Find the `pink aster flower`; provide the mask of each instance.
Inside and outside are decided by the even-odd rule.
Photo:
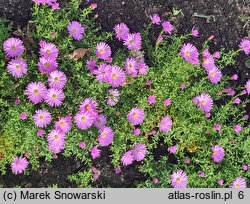
[[[210,95],[206,93],[201,93],[201,95],[197,96],[198,104],[198,105],[202,110],[206,112],[210,112],[213,106],[213,101]]]
[[[79,144],[79,146],[81,149],[85,149],[86,148],[86,144],[85,143],[81,141]]]
[[[221,130],[221,126],[218,124],[217,123],[214,127],[214,128],[216,131],[220,131]]]
[[[65,140],[58,140],[60,141],[56,141],[50,142],[48,147],[50,151],[51,151],[56,154],[61,152],[64,148]]]
[[[207,71],[209,80],[213,83],[216,84],[221,80],[222,76],[221,71],[216,67],[212,68],[211,70]]]
[[[185,163],[188,164],[190,164],[190,159],[185,159]]]
[[[23,171],[27,168],[29,163],[28,162],[26,158],[21,156],[22,157],[16,157],[12,160],[11,167],[13,173],[15,174],[19,174],[23,173]]]
[[[37,131],[37,135],[41,137],[43,136],[44,132],[44,130],[40,129]]]
[[[235,74],[231,76],[231,79],[235,81],[238,80],[238,76],[239,75]]]
[[[53,143],[51,142],[57,143],[61,143],[62,140],[63,142],[65,138],[65,134],[63,133],[59,130],[57,129],[55,129],[51,131],[48,135],[47,139],[48,143]]]
[[[20,117],[22,120],[26,120],[27,118],[27,113],[26,112],[22,112],[20,115]]]
[[[61,105],[62,104],[65,97],[65,96],[62,90],[61,89],[57,89],[51,88],[50,89],[49,88],[45,97],[45,102],[50,106],[54,107],[54,106],[56,107]]]
[[[45,86],[42,82],[33,82],[29,83],[27,87],[25,92],[28,97],[29,101],[33,102],[35,104],[42,102],[45,97],[47,92],[47,88]]]
[[[130,50],[142,49],[141,48],[142,41],[141,34],[139,33],[134,33],[132,34],[128,34],[125,40],[124,41],[124,45]]]
[[[220,186],[224,184],[224,180],[220,179],[217,181],[218,185],[220,185]]]
[[[120,94],[118,90],[116,89],[109,89],[109,96],[107,98],[107,104],[111,106],[113,106],[117,104],[118,103]]]
[[[101,42],[97,44],[96,47],[95,53],[96,55],[99,59],[108,60],[111,56],[111,49],[109,45],[103,42]]]
[[[94,122],[94,125],[99,129],[101,129],[105,127],[107,120],[104,114],[100,114],[100,116],[99,114]]]
[[[143,110],[139,108],[132,108],[130,112],[128,113],[127,118],[133,125],[137,125],[143,122],[143,121],[145,117],[144,110]]]
[[[154,96],[149,96],[148,99],[148,103],[150,104],[154,104],[156,101]]]
[[[38,63],[38,67],[40,72],[43,73],[49,74],[57,69],[58,65],[58,64],[55,59],[51,58],[49,58],[41,57]]]
[[[112,67],[110,73],[108,77],[108,83],[112,85],[113,87],[117,87],[122,85],[125,81],[126,76],[124,71],[119,67],[115,65],[113,66]]]
[[[42,128],[46,127],[47,125],[51,123],[52,119],[49,111],[45,110],[43,110],[39,109],[41,110],[36,110],[35,115],[33,117],[34,121],[36,126]]]
[[[175,153],[177,151],[177,147],[175,146],[171,146],[169,149],[170,154],[171,153]]]
[[[94,118],[91,113],[87,112],[78,112],[75,117],[75,122],[78,128],[82,129],[83,130],[90,128],[93,124],[94,122]]]
[[[188,182],[188,178],[186,174],[183,170],[178,170],[177,172],[173,172],[173,174],[171,176],[171,185],[175,188],[186,188]]]
[[[238,97],[234,99],[234,103],[239,104],[240,104],[241,101],[240,98],[239,99]]]
[[[199,60],[198,58],[199,54],[197,48],[193,45],[189,43],[183,45],[180,51],[181,56],[188,62],[193,63],[191,64],[197,65],[199,64]]]
[[[237,177],[232,183],[231,188],[246,188],[247,186],[246,187],[246,182],[245,178],[239,177]]]
[[[167,34],[171,35],[173,30],[174,29],[172,24],[168,21],[164,21],[162,24],[162,25],[164,32],[169,33]]]
[[[100,151],[97,146],[94,146],[91,150],[91,155],[93,159],[100,157],[101,153],[101,149]]]
[[[212,55],[211,56],[209,52],[209,56],[208,56],[204,58],[203,57],[202,68],[203,66],[208,73],[211,69],[216,68],[214,59]]]
[[[57,2],[56,2],[52,4],[52,11],[59,10],[60,10],[60,4]]]
[[[103,63],[99,65],[97,70],[95,70],[96,78],[99,82],[108,82],[109,76],[109,75],[111,72],[112,66],[110,65],[108,65],[104,63]]]
[[[171,100],[172,99],[168,98],[164,100],[164,104],[165,106],[169,106],[171,104]]]
[[[58,53],[59,53],[57,48],[55,44],[51,43],[45,43],[47,42],[43,43],[40,49],[40,55],[45,58],[49,58],[56,59],[58,57]]]
[[[80,104],[80,112],[90,112],[88,113],[92,112],[95,112],[98,106],[97,102],[92,98],[85,98]]]
[[[66,75],[61,71],[56,70],[56,71],[51,72],[48,79],[49,85],[52,88],[58,89],[62,89],[65,85],[67,80]]]
[[[196,37],[198,37],[199,33],[198,29],[194,27],[192,29],[192,35]]]
[[[137,136],[140,135],[140,129],[139,128],[135,128],[133,131],[133,134]]]
[[[248,96],[250,93],[250,79],[247,80],[249,81],[247,81],[245,86]]]
[[[166,116],[164,117],[163,117],[159,125],[160,131],[163,132],[168,132],[172,126],[172,121],[170,117]]]
[[[157,39],[158,44],[159,43],[163,41],[163,38],[160,34]]]
[[[125,23],[121,23],[116,25],[115,25],[114,29],[116,34],[116,38],[119,40],[125,40],[127,36],[129,33],[129,29]]]
[[[16,98],[14,103],[15,105],[19,105],[21,102],[22,101],[18,98]]]
[[[95,69],[97,65],[95,60],[91,59],[92,60],[87,60],[86,64],[92,74],[95,74]]]
[[[109,127],[104,127],[101,131],[99,136],[98,137],[98,141],[101,146],[109,146],[112,142],[114,137],[114,133],[112,129]]]
[[[214,162],[218,163],[222,161],[224,157],[224,150],[220,145],[216,145],[211,148],[212,149],[212,153],[211,157],[213,158]]]
[[[150,14],[150,18],[152,22],[152,24],[154,24],[159,25],[161,21],[161,19],[159,15],[157,14],[152,14],[151,16]]]
[[[208,113],[205,114],[205,117],[208,118],[212,115],[208,112]]]
[[[158,178],[153,178],[153,181],[155,184],[159,182]]]
[[[180,86],[180,87],[183,91],[185,88],[185,84],[183,82]]]
[[[80,23],[76,21],[72,21],[67,27],[67,29],[69,33],[75,40],[80,41],[83,37],[85,31],[81,24]]]
[[[241,132],[242,128],[241,125],[238,124],[234,126],[234,130],[237,134]]]
[[[14,58],[16,59],[12,59],[8,64],[7,67],[7,71],[12,74],[12,76],[19,78],[20,78],[27,73],[27,66],[26,61],[20,58]]]
[[[145,145],[141,143],[137,143],[139,144],[135,144],[133,149],[132,152],[133,156],[136,161],[142,161],[146,155],[147,151],[147,149]]]
[[[59,120],[55,122],[55,129],[57,129],[66,134],[68,132],[71,130],[72,126],[69,119],[68,121],[67,118],[59,118]]]
[[[115,172],[116,174],[120,174],[121,173],[121,169],[122,168],[119,167],[115,168]]]
[[[205,177],[205,173],[203,172],[199,172],[198,176],[203,177]]]
[[[130,151],[125,152],[121,158],[121,161],[122,165],[127,166],[133,163],[134,159],[133,152],[133,150],[128,150]]]
[[[148,67],[144,62],[140,62],[139,64],[138,62],[138,66],[139,74],[144,75],[146,75],[148,72]]]
[[[19,38],[10,37],[12,38],[8,38],[3,44],[3,48],[6,53],[9,57],[16,57],[20,55],[24,52],[24,48],[23,43]]]
[[[214,52],[213,57],[218,59],[219,57],[220,59],[220,53],[221,52],[218,51]]]
[[[248,170],[248,166],[246,165],[242,165],[242,169],[243,171],[247,171]]]
[[[242,39],[239,46],[241,50],[243,50],[245,53],[246,54],[248,55],[250,52],[250,40],[246,39]]]
[[[128,74],[138,73],[137,72],[137,64],[138,64],[136,60],[133,58],[127,58],[125,62],[125,69]]]

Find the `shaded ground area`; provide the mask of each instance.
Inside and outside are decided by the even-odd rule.
[[[240,39],[249,35],[250,21],[250,7],[249,0],[175,0],[171,1],[163,0],[92,0],[89,2],[98,4],[97,11],[99,15],[98,22],[99,26],[105,31],[112,31],[115,24],[123,21],[130,27],[132,31],[140,31],[148,25],[150,13],[159,13],[163,19],[171,21],[175,27],[175,31],[181,34],[190,32],[193,26],[197,26],[201,35],[192,42],[197,46],[200,47],[203,41],[211,35],[215,35],[215,39],[211,44],[211,51],[215,51],[223,47],[227,49],[233,48],[237,49]],[[12,187],[16,185],[20,185],[24,187],[46,187],[53,184],[58,184],[59,187],[75,186],[67,180],[67,176],[81,168],[81,162],[74,158],[63,158],[61,156],[50,164],[41,160],[41,166],[37,171],[32,170],[29,176],[15,176],[14,178],[12,173],[8,172],[2,179],[6,186]],[[128,168],[120,175],[115,174],[111,162],[110,153],[107,148],[103,148],[104,156],[94,162],[94,166],[101,172],[98,184],[99,187],[111,186],[114,187],[132,187],[136,181],[142,181],[145,177],[139,172],[138,165],[134,165]],[[31,17],[30,8],[32,5],[32,0],[0,0],[0,16],[12,20],[15,26],[25,26]],[[224,70],[224,74],[231,75],[237,73],[240,79],[231,86],[243,85],[249,77],[250,73],[250,69],[245,66],[246,57],[243,53],[237,59],[237,63],[232,67],[228,67]],[[156,158],[163,154],[167,154],[166,147],[161,147],[153,151]],[[152,31],[152,36],[156,37],[161,28],[160,26]],[[113,42],[112,47],[119,47],[121,44]],[[179,12],[177,16],[173,15],[173,9]],[[175,158],[169,158],[170,162],[174,162]],[[67,2],[66,0],[62,0],[58,2]],[[247,111],[250,112],[250,106]]]

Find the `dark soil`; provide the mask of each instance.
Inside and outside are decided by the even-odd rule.
[[[250,20],[250,7],[249,0],[175,0],[171,1],[163,0],[92,0],[89,2],[98,4],[97,11],[99,15],[98,22],[99,26],[105,31],[112,31],[115,24],[123,21],[130,27],[132,31],[140,31],[148,25],[150,13],[159,13],[163,19],[171,21],[174,24],[176,33],[182,34],[190,32],[194,25],[199,29],[200,36],[192,41],[196,46],[200,47],[202,43],[206,39],[211,35],[215,36],[214,41],[210,44],[212,52],[223,47],[227,50],[234,48],[236,50],[241,38],[249,36]],[[76,185],[67,181],[67,176],[79,170],[83,170],[81,162],[74,158],[65,158],[59,155],[59,158],[50,163],[41,160],[39,169],[35,170],[31,170],[29,176],[14,176],[10,171],[0,179],[0,183],[4,182],[5,186],[12,187],[19,185],[23,187],[46,187],[56,183],[60,187],[73,187]],[[110,153],[108,149],[104,147],[102,157],[94,162],[94,166],[100,171],[100,175],[97,187],[132,187],[138,181],[143,181],[145,178],[136,165],[122,169],[122,173],[118,175],[114,173],[114,169],[111,163]],[[0,16],[9,19],[15,27],[26,25],[31,16],[30,8],[32,4],[31,0],[0,0]],[[246,56],[242,53],[237,59],[237,63],[232,67],[225,67],[224,74],[230,75],[237,73],[240,79],[231,86],[244,85],[250,74],[250,69],[245,66]],[[167,148],[159,144],[159,148],[154,150],[155,158],[159,158],[163,154],[167,154]],[[202,17],[195,17],[195,13],[211,16],[209,20]],[[160,27],[153,29],[151,35],[156,38]],[[173,17],[173,8],[179,10],[183,13]],[[169,162],[175,163],[175,158],[170,155]],[[112,47],[116,48],[122,45],[114,43]],[[249,105],[246,112],[250,113]],[[59,0],[59,2],[68,2],[65,0]]]

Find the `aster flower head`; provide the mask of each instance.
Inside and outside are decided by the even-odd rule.
[[[27,113],[26,112],[22,112],[20,115],[20,117],[22,120],[26,120],[27,118]]]
[[[250,52],[250,40],[248,39],[242,39],[239,46],[241,50],[243,50],[247,56]]]
[[[186,188],[188,181],[188,177],[184,171],[182,170],[178,170],[177,172],[173,172],[173,174],[171,176],[171,185],[175,188]]]
[[[103,63],[99,65],[97,70],[95,70],[96,78],[99,82],[108,82],[109,76],[110,72],[111,74],[112,66],[110,65],[108,65],[104,63]]]
[[[125,23],[121,23],[116,25],[115,25],[114,29],[116,34],[116,38],[119,40],[125,40],[127,36],[129,33],[129,29]]]
[[[139,108],[132,108],[130,112],[128,113],[127,118],[133,125],[138,125],[143,122],[143,121],[145,117],[144,110],[143,110]]]
[[[20,58],[14,58],[16,59],[12,59],[8,64],[7,67],[7,71],[12,74],[12,76],[19,78],[20,78],[27,73],[27,65],[25,60]]]
[[[60,153],[64,148],[65,140],[60,140],[56,141],[50,142],[48,147],[50,151],[53,151],[51,152],[58,154],[56,153]]]
[[[52,120],[51,115],[49,111],[40,109],[41,110],[36,110],[35,115],[33,117],[34,121],[36,126],[42,128],[46,127],[47,125],[51,123]]]
[[[79,143],[79,147],[82,149],[85,149],[86,148],[86,144],[82,141]]]
[[[75,40],[80,41],[83,37],[85,31],[83,27],[80,23],[76,21],[72,21],[67,27],[67,29],[69,33]]]
[[[40,129],[37,131],[37,135],[41,137],[43,136],[44,132],[44,130]]]
[[[206,93],[200,93],[202,94],[196,97],[197,99],[198,106],[204,111],[206,112],[210,112],[213,106],[213,101],[210,95]]]
[[[109,45],[103,42],[101,42],[97,44],[96,47],[95,53],[98,58],[101,59],[105,60],[109,60],[109,59],[111,56],[111,49]]]
[[[104,114],[100,114],[100,116],[99,114],[94,122],[94,125],[99,129],[101,129],[105,127],[107,120]]]
[[[74,118],[75,120],[75,124],[76,122],[77,127],[83,130],[90,128],[93,124],[94,123],[94,119],[95,119],[92,115],[91,113],[87,112],[78,112]]]
[[[92,74],[94,74],[95,70],[93,69],[95,69],[97,65],[95,60],[91,59],[92,60],[88,60],[87,59],[86,64]]]
[[[98,137],[98,141],[101,146],[108,146],[112,143],[114,136],[114,134],[113,130],[109,127],[105,127],[100,131],[100,135]]]
[[[86,112],[91,113],[96,112],[96,110],[98,106],[97,102],[92,98],[85,98],[80,104],[80,112]]]
[[[65,96],[62,90],[61,89],[57,89],[51,88],[50,89],[49,88],[45,97],[45,101],[48,105],[52,107],[56,107],[62,105],[63,101],[65,97]]]
[[[122,165],[127,166],[133,163],[134,159],[133,152],[133,150],[128,150],[130,151],[125,152],[121,158],[121,161]]]
[[[40,72],[43,73],[49,74],[57,69],[58,65],[59,64],[55,61],[57,60],[53,58],[49,58],[41,57],[38,63],[38,67]]]
[[[245,85],[246,90],[248,95],[250,95],[250,80],[249,78]]]
[[[130,50],[142,49],[141,48],[142,41],[141,34],[139,33],[134,33],[132,34],[128,34],[125,40],[124,41],[124,45]]]
[[[91,149],[90,153],[91,151],[91,155],[93,159],[100,157],[101,153],[101,149],[100,151],[97,146],[95,146]]]
[[[45,86],[42,82],[33,82],[29,83],[27,87],[25,92],[28,97],[29,101],[33,102],[35,104],[42,102],[45,97],[47,92],[47,88]]]
[[[42,57],[55,59],[57,58],[59,53],[57,48],[55,44],[51,43],[45,43],[47,42],[43,43],[40,49],[40,54]]]
[[[136,60],[133,58],[127,58],[125,62],[125,69],[128,74],[137,73],[137,64],[138,64]]]
[[[159,15],[157,14],[153,14],[149,16],[151,17],[150,18],[153,25],[154,24],[159,25],[161,21],[161,19]]]
[[[198,37],[199,33],[198,29],[194,27],[192,29],[192,35],[196,37]]]
[[[153,104],[156,103],[155,97],[153,95],[149,95],[151,96],[148,96],[148,102],[149,104]]]
[[[169,149],[170,154],[171,153],[175,153],[177,151],[177,147],[175,146],[171,146]]]
[[[165,106],[169,106],[171,104],[171,100],[172,99],[168,98],[164,100],[164,104]]]
[[[242,128],[241,125],[238,124],[234,126],[234,130],[237,134],[241,132]]]
[[[139,144],[135,144],[132,152],[133,156],[136,161],[142,161],[146,155],[147,151],[147,149],[145,145],[141,143],[137,143]]]
[[[167,34],[171,35],[173,30],[174,29],[172,24],[168,21],[164,21],[162,24],[162,25],[164,32],[169,33]]]
[[[16,57],[20,55],[24,52],[24,48],[23,43],[19,38],[10,37],[12,38],[8,38],[3,44],[3,48],[6,53],[9,57]]]
[[[239,177],[237,177],[232,183],[231,188],[246,188],[247,186],[246,187],[246,182],[245,178]]]
[[[199,64],[199,60],[198,58],[199,54],[197,48],[193,45],[189,43],[185,44],[181,47],[180,53],[183,58],[188,62],[193,63],[191,64],[197,65]]]
[[[116,89],[109,89],[109,96],[107,98],[107,104],[111,106],[113,106],[117,104],[119,100],[120,92]]]
[[[120,86],[125,82],[126,76],[124,71],[119,67],[115,65],[113,66],[112,66],[111,70],[108,76],[108,83],[114,87],[116,87]]]
[[[21,156],[22,157],[16,157],[12,160],[11,167],[13,173],[15,174],[19,174],[23,173],[23,171],[27,168],[29,163],[28,162],[26,158]]]
[[[172,121],[170,117],[166,116],[164,117],[163,117],[159,125],[160,131],[163,132],[168,132],[172,126]]]
[[[221,129],[221,125],[220,124],[216,124],[214,127],[214,128],[216,131],[220,131]]]
[[[56,70],[56,71],[51,72],[48,79],[49,85],[52,88],[58,89],[62,89],[65,86],[67,79],[66,75],[61,71]]]
[[[60,143],[65,140],[65,134],[59,130],[57,129],[52,130],[50,133],[49,133],[47,138],[48,142],[49,143],[53,143],[51,142],[56,143]]]
[[[211,157],[213,158],[214,162],[218,163],[222,161],[224,157],[224,150],[220,145],[216,145],[211,148],[212,149],[212,153]]]
[[[55,127],[54,125],[55,129],[56,129],[62,132],[62,133],[66,133],[65,134],[71,130],[72,126],[70,122],[70,121],[65,118],[59,118],[59,120],[55,122]]]
[[[221,80],[222,76],[222,74],[220,70],[216,67],[213,68],[207,72],[209,80],[213,83],[216,84]]]
[[[146,63],[142,62],[138,63],[138,66],[137,67],[139,71],[139,74],[144,75],[146,75],[148,72],[148,67]]]
[[[133,131],[133,134],[137,136],[140,135],[140,129],[139,128],[135,128]]]

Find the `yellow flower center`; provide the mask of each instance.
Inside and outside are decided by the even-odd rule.
[[[64,122],[61,122],[60,125],[62,127],[66,126],[65,125]]]
[[[86,105],[85,108],[86,110],[90,110],[91,107],[88,105]]]
[[[216,75],[214,74],[216,73],[212,72],[211,71],[210,76],[214,77]]]
[[[49,68],[50,66],[50,64],[49,63],[45,63],[44,67],[45,65],[45,68]]]
[[[116,74],[112,74],[112,77],[114,80],[117,79],[117,75]]]
[[[58,76],[57,78],[56,76],[54,79],[54,82],[58,82],[59,80]]]
[[[176,180],[177,183],[180,183],[181,181],[180,177],[179,179],[178,177]]]
[[[56,135],[55,134],[54,139],[58,139],[59,137],[60,136]]]
[[[133,117],[137,117],[138,114],[137,113],[133,113],[132,115]]]
[[[11,50],[15,51],[16,50],[16,46],[12,45],[11,48]]]
[[[101,50],[99,51],[102,55],[105,51],[102,49],[100,49]]]
[[[102,136],[103,139],[104,137],[104,139],[108,136],[104,133]]]
[[[20,70],[21,66],[18,64],[17,66],[16,64],[16,69],[19,70]]]
[[[46,52],[48,55],[52,52],[50,50],[46,50]]]
[[[78,31],[75,29],[73,29],[72,32],[75,33]]]
[[[219,153],[216,151],[214,151],[213,154],[215,156]]]
[[[129,41],[131,45],[134,45],[135,43],[135,41],[133,40],[131,40]]]
[[[240,184],[238,183],[236,183],[236,187],[240,187]]]
[[[186,54],[186,56],[190,57],[191,53],[187,51],[185,54]]]
[[[204,62],[204,64],[208,64],[208,60],[205,59]]]
[[[201,102],[202,105],[205,105],[206,102],[203,100]]]
[[[44,116],[39,116],[40,121],[41,120],[44,120]]]
[[[86,117],[82,117],[81,119],[82,121],[86,121]]]
[[[37,95],[39,94],[39,90],[35,89],[37,90],[34,90],[34,94]]]
[[[54,93],[52,96],[53,99],[56,99],[57,97],[56,93],[55,95]]]

